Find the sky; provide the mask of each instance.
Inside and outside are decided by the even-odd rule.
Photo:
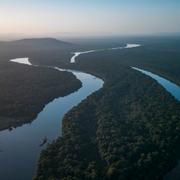
[[[165,33],[180,32],[180,0],[0,0],[0,34],[8,34],[43,35],[82,36],[96,36],[127,35]]]

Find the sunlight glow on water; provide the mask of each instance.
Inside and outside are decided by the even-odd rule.
[[[29,58],[25,57],[26,58],[18,58],[10,60],[12,62],[20,63],[21,64],[32,65],[30,61],[29,62]]]
[[[77,52],[71,53],[75,55],[71,58],[70,63],[75,63],[76,61],[76,59],[79,55],[84,54],[96,52],[98,52],[110,50],[116,50],[125,49],[132,48],[136,48],[142,46],[139,44],[132,44],[128,43],[125,47],[118,47],[103,49],[91,50],[87,51]]]

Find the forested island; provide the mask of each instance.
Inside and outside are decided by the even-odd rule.
[[[7,128],[11,129],[20,125],[31,122],[43,108],[47,103],[60,96],[65,96],[73,92],[81,87],[81,82],[75,78],[75,76],[68,72],[62,72],[55,70],[51,68],[43,67],[34,67],[10,62],[10,59],[18,57],[30,57],[31,60],[34,57],[39,58],[38,54],[43,55],[47,58],[47,54],[52,55],[54,51],[58,52],[59,50],[63,58],[64,50],[61,50],[68,47],[66,46],[72,46],[71,44],[53,39],[45,38],[40,39],[28,39],[16,41],[8,42],[0,42],[0,108],[0,130],[7,129]],[[40,59],[43,59],[42,55]]]
[[[142,64],[133,55],[139,50],[128,50],[123,53],[120,51],[116,53],[106,52],[87,54],[80,56],[77,63],[72,65],[68,65],[69,67],[82,70],[96,75],[105,80],[105,84],[103,88],[86,99],[78,106],[73,108],[64,118],[63,123],[63,135],[47,147],[47,149],[42,151],[35,180],[56,179],[66,180],[71,179],[77,180],[80,179],[115,179],[126,180],[130,179],[139,180],[157,180],[162,179],[171,168],[176,165],[179,147],[180,135],[180,104],[154,80],[130,68],[129,64]],[[165,67],[169,67],[165,60]],[[168,71],[173,73],[172,68]],[[126,55],[120,57],[121,53]],[[156,66],[151,62],[152,67]],[[124,60],[129,59],[129,61]]]

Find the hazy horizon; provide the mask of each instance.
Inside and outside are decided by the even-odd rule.
[[[1,28],[0,32],[0,36],[23,36],[49,36],[55,37],[61,36],[66,37],[71,36],[108,36],[152,34],[165,33],[173,33],[180,32],[180,23],[179,19],[180,15],[180,1],[176,0],[150,0],[152,1],[144,0],[103,0],[96,1],[94,0],[88,1],[76,0],[76,4],[73,0],[62,0],[60,1],[56,0],[52,1],[40,0],[2,0],[0,8],[0,24]]]

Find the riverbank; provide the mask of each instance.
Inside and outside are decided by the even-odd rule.
[[[74,76],[68,72],[59,72],[55,70],[46,68],[27,66],[22,64],[22,65],[18,64],[14,62],[1,62],[0,71],[1,78],[0,79],[0,87],[1,85],[0,94],[0,130],[8,129],[9,128],[11,129],[22,125],[26,123],[31,123],[32,121],[37,115],[44,107],[47,103],[60,96],[62,97],[67,95],[77,90],[82,86],[80,81]]]
[[[102,87],[103,81],[89,74],[76,71],[67,70],[68,72],[73,74],[82,84],[82,87],[76,91],[66,96],[57,98],[47,104],[34,120],[33,120],[31,124],[26,124],[11,131],[5,130],[0,132],[1,151],[0,158],[0,167],[1,165],[0,177],[4,180],[16,180],[22,179],[31,180],[36,168],[38,158],[41,150],[45,148],[47,143],[50,143],[54,140],[61,135],[62,124],[62,120],[65,114],[73,107],[77,105],[90,94]],[[43,138],[47,140],[45,145],[41,146]],[[61,72],[61,69],[54,67],[56,70]],[[18,59],[19,63],[21,63],[21,59]],[[17,161],[17,157],[21,158]],[[31,68],[31,65],[26,67]]]
[[[179,121],[180,113],[179,111],[180,105],[176,99],[154,80],[126,66],[122,66],[120,62],[98,56],[94,53],[80,55],[77,62],[70,67],[99,75],[105,79],[105,85],[101,90],[95,93],[69,112],[68,112],[63,120],[63,136],[48,146],[48,148],[42,152],[38,167],[37,175],[35,179],[47,179],[50,177],[57,179],[69,178],[84,179],[92,178],[97,179],[102,179],[106,178],[111,179],[129,179],[132,177],[138,179],[145,179],[152,180],[162,178],[176,162],[177,144],[180,139],[180,126]]]

